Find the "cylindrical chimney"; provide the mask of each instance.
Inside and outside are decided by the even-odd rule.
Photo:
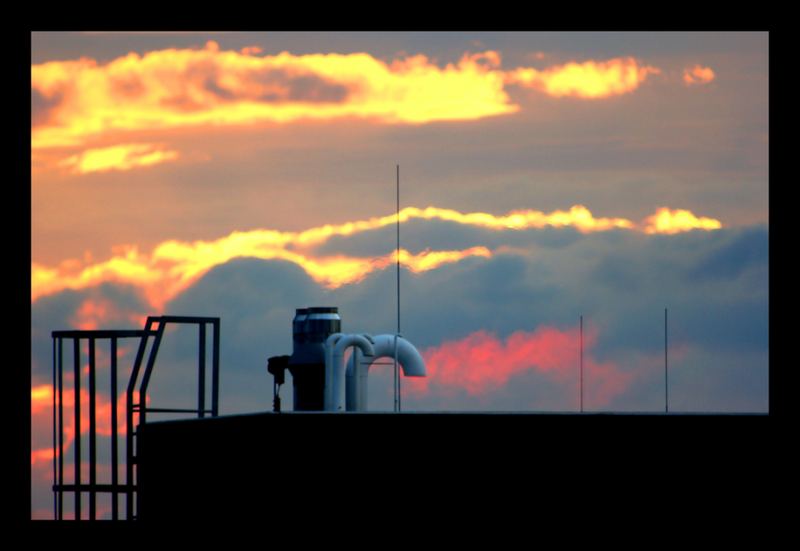
[[[297,309],[293,324],[293,352],[289,362],[289,369],[293,379],[294,411],[324,411],[325,363],[324,343],[328,336],[341,331],[341,321],[337,307],[311,307]]]

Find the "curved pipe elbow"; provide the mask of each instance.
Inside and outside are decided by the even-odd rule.
[[[374,346],[365,335],[349,334],[340,335],[338,339],[332,339],[333,335],[326,342],[326,400],[325,411],[343,411],[345,407],[345,379],[344,353],[347,348],[354,346],[360,349],[365,356],[374,356]]]
[[[367,407],[367,383],[368,371],[374,361],[382,357],[395,357],[400,365],[403,375],[409,377],[426,377],[426,368],[423,358],[414,345],[402,337],[391,334],[377,335],[373,339],[374,355],[366,358],[364,364],[358,365],[356,355],[351,356],[346,367],[347,391],[347,398],[346,403],[348,411],[365,411]]]
[[[397,337],[397,359],[401,367],[404,376],[415,377],[422,377],[426,376],[426,367],[423,359],[416,347],[403,337]],[[390,357],[394,358],[394,347],[395,335],[389,334],[384,334],[372,338],[373,345],[375,353],[371,360],[374,361],[382,357]],[[348,361],[346,369],[346,373],[347,377],[354,377],[356,373],[356,367],[352,356]]]

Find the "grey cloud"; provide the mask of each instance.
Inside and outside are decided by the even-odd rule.
[[[246,75],[245,79],[260,87],[266,87],[267,91],[254,95],[250,90],[250,86],[243,86],[241,90],[232,90],[220,84],[218,70],[212,66],[200,64],[193,68],[190,73],[199,73],[205,75],[202,80],[202,88],[223,101],[231,101],[239,99],[255,100],[270,103],[298,102],[321,103],[340,103],[346,99],[350,91],[346,86],[330,81],[311,73],[301,74],[295,74],[282,69],[269,69]]]
[[[349,91],[346,86],[327,80],[319,76],[310,73],[302,74],[295,74],[282,69],[269,69],[251,75],[250,78],[256,83],[270,87],[270,91],[259,97],[260,100],[270,102],[282,102],[289,101],[323,103],[341,103],[347,98]]]
[[[236,98],[235,93],[228,89],[221,86],[215,76],[213,76],[205,79],[203,83],[203,87],[206,91],[210,92],[220,98],[226,100],[231,100]]]
[[[49,98],[45,96],[35,88],[31,88],[31,123],[32,127],[39,126],[48,122],[52,112],[55,108],[63,99],[63,94],[57,93]]]
[[[731,233],[728,240],[714,250],[691,269],[690,275],[701,281],[712,279],[737,279],[744,271],[753,266],[768,266],[768,233],[766,227],[745,228],[740,232]]]
[[[140,329],[126,315],[132,313],[151,313],[139,290],[134,287],[109,283],[95,287],[78,291],[68,290],[49,296],[42,297],[31,305],[32,371],[32,379],[49,383],[52,379],[52,355],[51,332],[57,330],[75,329],[73,318],[83,302],[88,299],[108,301],[116,306],[118,311],[116,316],[112,313],[107,321],[109,329]]]
[[[212,269],[198,282],[167,305],[169,312],[181,315],[212,315],[222,317],[222,331],[226,345],[226,360],[242,369],[253,360],[251,351],[260,349],[260,361],[265,362],[268,355],[274,355],[291,343],[291,322],[295,308],[303,306],[308,302],[324,301],[326,292],[316,285],[301,268],[291,263],[282,261],[264,261],[256,259],[238,259]],[[280,323],[284,326],[279,328],[276,323]]]
[[[348,95],[349,91],[347,87],[339,84],[328,82],[321,78],[315,75],[304,75],[291,78],[288,83],[288,98],[294,101],[337,103],[344,101]]]
[[[663,349],[663,307],[669,306],[673,343],[716,352],[722,357],[743,353],[766,359],[768,344],[768,308],[765,279],[754,288],[751,278],[726,283],[726,277],[710,275],[709,285],[695,285],[693,268],[700,259],[712,257],[717,248],[736,247],[735,232],[692,232],[675,241],[657,236],[614,234],[590,234],[561,249],[536,249],[532,256],[496,255],[493,259],[474,258],[419,274],[401,271],[402,332],[421,349],[466,336],[477,330],[488,330],[503,338],[518,330],[531,331],[542,325],[576,329],[581,313],[587,323],[599,327],[599,340],[592,352],[598,361],[620,361],[631,353],[658,358]],[[261,367],[267,356],[291,352],[290,326],[295,307],[316,304],[339,305],[344,331],[392,332],[396,325],[394,267],[371,274],[363,282],[330,291],[321,290],[298,268],[288,265],[278,270],[276,263],[255,260],[219,268],[174,303],[187,304],[190,295],[202,309],[219,311],[231,343],[226,356],[233,371],[248,370],[262,379]],[[642,409],[653,400],[621,397],[614,405],[624,409],[628,399]],[[763,257],[753,253],[747,273],[758,269]],[[640,367],[623,362],[622,369],[635,370]],[[223,287],[227,303],[218,301]],[[742,240],[753,239],[744,233]]]
[[[115,94],[127,98],[135,98],[141,95],[145,90],[145,86],[137,75],[133,74],[124,74],[122,75],[110,77],[110,84]]]
[[[676,350],[675,369],[693,361],[706,379],[727,376],[721,368],[703,370],[698,354],[738,365],[736,373],[746,373],[753,395],[748,397],[745,385],[731,390],[737,396],[715,402],[728,408],[764,403],[764,367],[768,360],[767,232],[764,228],[691,233],[668,237],[619,232],[584,235],[556,248],[531,245],[531,255],[496,254],[492,259],[472,258],[420,274],[401,271],[402,333],[421,349],[462,338],[478,330],[488,330],[503,339],[516,331],[534,331],[537,327],[576,328],[581,313],[587,325],[599,328],[599,338],[591,353],[597,361],[613,361],[625,370],[643,374],[630,390],[611,404],[616,409],[646,409],[658,401],[661,371],[648,372],[642,357],[658,363],[663,350],[663,309],[669,306],[671,341]],[[291,353],[291,321],[296,307],[319,305],[339,306],[344,331],[382,333],[396,330],[394,267],[372,273],[363,282],[328,291],[315,284],[301,268],[287,262],[240,259],[215,268],[167,306],[167,313],[218,316],[222,318],[222,387],[228,409],[269,409],[272,384],[265,370],[267,357]],[[556,408],[558,400],[571,407],[573,398],[568,390],[558,399],[547,399],[537,389],[549,387],[542,381],[521,377],[519,389],[498,391],[485,408],[502,410],[504,398],[516,406]],[[76,295],[67,293],[37,302],[34,328],[52,328],[54,319],[66,320],[81,301]],[[472,397],[420,396],[419,408],[477,408],[487,404]],[[164,350],[161,360],[172,366],[196,354],[196,335],[188,333],[172,341],[177,348]],[[173,376],[164,374],[163,387],[171,394],[187,393],[176,369]],[[41,358],[48,358],[49,346],[41,331],[33,336]],[[699,393],[684,393],[686,408],[703,406]],[[679,348],[694,351],[689,359],[680,359]],[[291,407],[290,390],[283,394],[286,407]],[[698,272],[704,261],[708,271]],[[705,386],[717,384],[703,379]]]

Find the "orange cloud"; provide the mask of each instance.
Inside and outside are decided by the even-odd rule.
[[[577,329],[562,330],[544,326],[532,332],[517,331],[504,341],[485,331],[478,331],[458,340],[445,342],[422,352],[428,372],[427,378],[407,379],[404,385],[410,392],[420,394],[429,392],[435,387],[440,391],[447,392],[453,389],[462,389],[473,395],[483,395],[504,387],[512,377],[531,371],[542,373],[559,383],[572,386],[578,379],[579,335]],[[615,364],[609,362],[599,363],[592,358],[589,352],[597,341],[598,331],[591,327],[584,334],[584,365],[585,381],[591,381],[590,395],[594,406],[602,406],[626,390],[633,376],[620,370]]]
[[[107,261],[86,265],[75,259],[66,260],[56,267],[52,268],[44,266],[34,262],[31,266],[31,283],[32,301],[40,296],[67,289],[81,289],[97,285],[104,282],[129,283],[142,286],[159,284],[161,278],[160,274],[150,268],[147,257],[138,253],[134,246],[117,251],[116,255]]]
[[[167,149],[162,145],[136,143],[132,144],[124,144],[101,148],[89,149],[65,159],[58,164],[69,169],[74,173],[83,174],[116,170],[122,171],[149,166],[177,159],[179,155],[177,151]]]
[[[507,73],[506,82],[527,86],[555,97],[573,97],[587,99],[598,99],[628,93],[635,90],[652,74],[660,74],[660,68],[640,65],[633,57],[615,58],[604,62],[588,61],[582,63],[574,62],[541,70],[530,68],[520,68]]]
[[[37,414],[50,411],[53,404],[53,390],[51,385],[39,385],[31,388],[31,414]]]
[[[212,40],[203,49],[164,49],[143,54],[132,53],[103,64],[84,57],[76,61],[55,61],[32,66],[32,147],[74,146],[101,135],[134,130],[219,125],[255,124],[266,121],[283,123],[306,119],[328,119],[346,117],[363,117],[391,123],[420,123],[445,120],[471,120],[518,111],[503,89],[503,74],[496,69],[500,57],[494,52],[464,56],[459,62],[441,68],[422,54],[388,64],[365,53],[295,55],[285,52],[272,56],[258,56],[258,49],[222,51]]]
[[[465,53],[458,62],[441,67],[425,55],[408,56],[387,63],[366,53],[294,55],[288,52],[267,56],[256,46],[224,51],[212,40],[204,48],[155,50],[141,55],[134,52],[102,64],[91,58],[35,64],[31,68],[32,120],[32,149],[83,145],[93,138],[132,131],[227,125],[246,125],[359,117],[386,123],[422,124],[434,121],[473,120],[517,112],[520,107],[511,102],[504,85],[510,83],[531,87],[556,97],[567,96],[592,99],[631,92],[659,70],[629,57],[599,61],[571,62],[541,70],[523,67],[504,72],[499,52]],[[175,152],[161,150],[141,151],[131,149],[136,143],[74,156],[67,164],[82,172],[109,166],[109,158],[139,166],[174,159]]]
[[[118,304],[110,300],[103,298],[97,299],[91,298],[87,298],[80,304],[70,322],[70,326],[82,330],[93,330],[108,326],[114,323],[123,323],[124,325],[143,326],[146,318],[146,314],[141,312],[123,311]]]
[[[695,216],[691,211],[678,209],[676,210],[671,210],[667,208],[659,208],[656,213],[645,220],[644,232],[648,234],[673,234],[697,229],[706,230],[714,230],[719,229],[723,226],[720,221],[712,218]]]
[[[715,78],[715,72],[709,67],[704,67],[700,65],[694,65],[696,66],[684,70],[683,77],[684,82],[686,85],[705,84],[712,82]]]
[[[136,247],[120,247],[111,259],[99,262],[70,259],[55,267],[48,267],[34,262],[31,266],[31,300],[66,289],[82,289],[108,282],[130,284],[143,288],[152,306],[158,309],[168,300],[189,286],[213,267],[240,257],[286,260],[300,266],[317,282],[331,288],[360,281],[370,273],[388,267],[396,262],[395,252],[376,257],[355,257],[342,255],[316,256],[312,249],[334,236],[346,236],[395,224],[398,216],[390,215],[336,225],[319,226],[300,232],[284,232],[273,230],[238,231],[216,240],[187,242],[172,240],[161,243],[149,254],[140,253]],[[548,213],[533,210],[515,211],[502,216],[479,212],[463,213],[450,209],[408,207],[400,211],[400,221],[437,219],[499,231],[552,227],[573,227],[584,233],[617,229],[635,230],[638,226],[625,218],[596,218],[584,206],[576,205],[568,211],[555,211]],[[402,250],[400,256],[401,264],[412,271],[421,272],[470,257],[491,257],[494,253],[484,247],[472,247],[464,250],[448,251],[425,251],[415,254]],[[720,222],[706,218],[697,219],[690,211],[676,211],[666,223],[660,210],[644,230],[648,233],[673,233],[702,227],[710,230],[708,223],[721,227]],[[91,325],[102,318],[101,305],[90,303],[83,305],[78,322]],[[699,226],[686,222],[688,216],[698,221]]]
[[[31,414],[32,432],[40,434],[52,434],[52,425],[53,389],[51,384],[32,386],[31,393]],[[112,403],[106,394],[99,391],[96,395],[96,426],[97,436],[108,437],[112,436],[111,423],[111,413]],[[75,439],[75,428],[74,407],[75,391],[71,388],[65,388],[63,393],[64,423],[64,448],[67,449]],[[89,394],[87,390],[81,388],[81,435],[89,432]],[[123,438],[126,434],[125,418],[126,406],[126,393],[121,393],[117,400],[118,424],[117,430],[119,438]],[[31,464],[53,460],[53,450],[52,445],[44,448],[34,448],[31,452]]]
[[[173,240],[158,246],[150,258],[140,254],[135,260],[115,258],[97,265],[81,266],[74,263],[62,263],[61,267],[53,269],[32,263],[32,301],[40,297],[66,289],[83,289],[108,281],[131,284],[143,288],[146,297],[153,307],[160,310],[167,301],[188,287],[213,267],[239,257],[286,260],[300,266],[317,282],[331,289],[360,281],[370,273],[394,265],[397,257],[394,252],[378,257],[351,257],[340,255],[315,258],[304,254],[264,244],[251,247],[243,246],[237,247],[237,235],[232,235],[213,242],[180,243]],[[484,247],[474,247],[461,251],[425,251],[415,255],[401,248],[400,259],[402,265],[414,272],[423,272],[469,257],[490,257],[492,253]],[[75,320],[85,327],[91,329],[104,315],[103,305],[88,301],[82,305]],[[132,314],[131,322],[139,320],[140,316]],[[108,269],[115,263],[120,269]]]

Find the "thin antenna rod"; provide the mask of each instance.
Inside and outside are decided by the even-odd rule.
[[[400,220],[399,216],[400,208],[400,192],[399,163],[396,167],[396,256],[396,269],[397,317],[397,336],[399,337],[401,329],[400,318]],[[400,379],[397,360],[397,339],[395,339],[394,377],[395,379],[395,409],[397,412],[401,411],[401,396]]]
[[[580,319],[580,412],[583,413],[583,317],[581,314]]]
[[[668,392],[669,388],[668,383],[668,313],[665,307],[664,316],[664,321],[665,357],[665,413],[669,413],[669,406],[668,408],[669,400],[669,396]]]

